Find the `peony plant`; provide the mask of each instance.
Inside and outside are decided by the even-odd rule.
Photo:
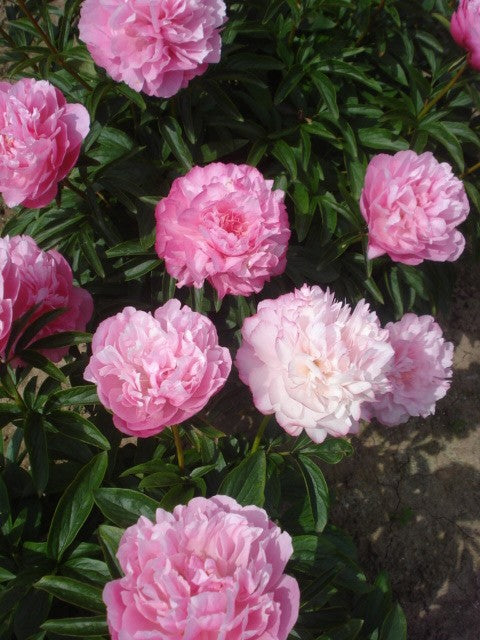
[[[406,640],[408,623],[383,573],[371,584],[358,564],[353,545],[329,520],[330,495],[322,469],[351,455],[367,421],[394,428],[409,442],[408,418],[432,415],[451,382],[453,345],[443,338],[441,312],[450,302],[453,263],[468,251],[478,254],[478,124],[474,90],[477,1],[461,1],[453,12],[446,0],[392,2],[224,2],[220,0],[88,0],[57,3],[20,0],[9,4],[0,36],[8,81],[0,83],[0,191],[9,210],[0,242],[0,424],[8,436],[0,458],[0,630],[4,639],[81,638],[207,640]],[[459,60],[459,44],[468,54]]]

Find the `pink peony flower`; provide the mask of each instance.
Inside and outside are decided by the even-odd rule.
[[[209,499],[194,497],[186,506],[178,505],[171,513],[158,508],[155,523],[142,516],[137,523],[126,530],[120,542],[117,556],[126,577],[107,583],[102,594],[107,607],[107,618],[112,640],[143,640],[148,638],[170,640],[285,640],[296,621],[299,610],[299,588],[296,580],[283,572],[293,550],[289,534],[280,530],[268,517],[265,511],[255,506],[241,507],[234,499],[224,496],[215,496]]]
[[[460,0],[458,7],[452,16],[450,27],[451,34],[458,45],[468,51],[468,60],[470,65],[475,69],[480,70],[480,0]]]
[[[222,297],[228,293],[239,295],[248,295],[261,290],[265,282],[273,276],[283,273],[286,265],[286,253],[290,234],[283,190],[272,190],[273,181],[264,179],[257,169],[246,165],[213,163],[204,167],[195,167],[184,176],[175,180],[168,196],[159,202],[156,209],[157,231],[156,249],[159,256],[164,259],[168,273],[179,280],[178,286],[193,285],[199,289],[207,279]]]
[[[305,285],[301,289],[272,300],[265,300],[258,305],[257,314],[245,320],[242,329],[243,342],[237,354],[236,363],[242,381],[250,387],[255,405],[260,412],[275,415],[277,421],[291,436],[299,435],[303,429],[314,442],[322,442],[327,435],[342,436],[357,429],[362,403],[374,400],[377,394],[389,391],[389,384],[386,375],[394,351],[388,342],[388,332],[381,329],[377,316],[362,299],[352,311],[348,305],[337,302],[329,291],[325,292],[316,286],[311,288]]]
[[[462,253],[465,243],[464,236],[455,228],[468,216],[469,204],[463,183],[453,175],[450,165],[446,163],[438,163],[430,152],[418,155],[413,151],[399,151],[395,155],[380,154],[375,156],[368,165],[360,203],[361,211],[368,225],[369,236],[368,257],[372,259],[386,253],[395,261],[415,266],[426,259],[437,261],[455,261]]]
[[[115,81],[123,81],[136,91],[159,97],[169,98],[188,85],[191,79],[205,72],[209,63],[219,62],[221,53],[221,39],[218,28],[226,21],[226,8],[223,0],[84,0],[82,5],[79,26],[80,39],[84,41],[96,64],[104,68]]]
[[[419,316],[408,312],[399,322],[387,324],[386,328],[389,333],[390,341],[395,353],[388,375],[391,385],[391,390],[377,398],[376,402],[365,407],[364,417],[369,418],[375,417],[379,422],[387,426],[395,426],[405,422],[412,416],[426,417],[435,413],[435,403],[445,396],[450,386],[452,371],[453,344],[444,340],[441,328],[430,315]]]
[[[63,94],[46,80],[22,79],[13,84],[0,81],[0,190],[7,206],[12,207],[20,204],[26,207],[39,208],[49,204],[56,196],[59,182],[68,174],[77,161],[82,143],[89,130],[90,120],[87,110],[80,104],[67,104]]]
[[[209,319],[172,299],[155,311],[154,315],[128,307],[118,314],[103,321],[94,334],[92,346],[93,354],[84,373],[85,379],[96,384],[100,401],[112,412],[115,426],[124,433],[140,437],[147,437],[161,432],[164,428],[184,421],[202,409],[211,397],[224,385],[231,368],[231,359],[228,349],[219,346],[215,327]]]
[[[65,331],[83,331],[93,312],[93,302],[91,296],[85,289],[74,286],[71,268],[65,259],[56,250],[42,251],[30,236],[0,237],[0,357],[5,358],[5,349],[10,336],[12,321],[20,319],[25,313],[35,308],[29,319],[29,325],[46,312],[65,307],[65,312],[42,328],[35,337],[34,340]],[[66,347],[41,351],[53,361],[59,361],[67,351]]]

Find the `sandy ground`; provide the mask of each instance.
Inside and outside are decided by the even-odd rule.
[[[456,346],[454,379],[449,394],[438,405],[436,415],[426,420],[412,421],[396,429],[387,429],[372,425],[354,442],[356,455],[336,467],[325,469],[334,499],[332,522],[343,527],[353,536],[358,547],[362,566],[373,576],[382,569],[388,570],[395,592],[408,616],[409,640],[480,640],[480,267],[462,265],[450,316],[444,329]]]

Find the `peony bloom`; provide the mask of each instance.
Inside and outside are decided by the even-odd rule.
[[[50,322],[37,333],[35,340],[65,331],[84,331],[93,313],[93,302],[91,296],[85,289],[74,286],[71,268],[65,259],[56,250],[42,251],[30,236],[0,237],[0,355],[4,359],[6,346],[9,339],[12,321],[20,319],[24,314],[35,308],[29,320],[29,325],[46,312],[65,307],[65,312]],[[41,351],[53,361],[59,361],[67,351],[66,347]]]
[[[164,259],[168,273],[179,280],[178,286],[193,285],[199,289],[207,279],[222,298],[227,293],[238,295],[248,295],[261,290],[265,282],[273,276],[283,273],[286,265],[286,253],[290,234],[283,190],[272,190],[273,181],[264,179],[257,169],[247,165],[213,163],[204,167],[195,167],[184,176],[175,180],[168,196],[159,202],[156,208],[157,233],[156,248],[158,255]]]
[[[221,53],[221,39],[218,28],[226,21],[226,6],[222,0],[85,0],[82,5],[79,26],[80,39],[84,41],[96,64],[106,69],[107,73],[116,81],[123,81],[133,89],[158,97],[169,98],[188,85],[191,79],[205,72],[209,64],[219,62]]]
[[[299,609],[299,589],[296,579],[283,573],[293,549],[290,536],[269,520],[265,511],[255,506],[242,507],[234,499],[224,496],[215,496],[209,499],[194,497],[186,506],[178,505],[171,513],[158,508],[155,523],[142,516],[137,523],[126,530],[120,542],[117,556],[125,576],[106,584],[102,595],[107,607],[107,618],[112,640],[143,640],[148,638],[170,640],[285,640],[297,620]]]
[[[275,415],[277,421],[290,435],[297,436],[304,430],[314,442],[322,442],[327,435],[342,436],[357,429],[362,404],[389,390],[386,373],[394,352],[388,341],[388,332],[381,329],[377,316],[362,299],[352,311],[348,305],[337,302],[329,291],[325,292],[316,286],[311,288],[305,285],[301,289],[272,300],[262,301],[258,306],[257,314],[245,320],[242,329],[243,342],[237,354],[236,363],[242,381],[250,387],[255,405],[260,412]]]
[[[450,164],[438,162],[429,151],[419,155],[412,151],[401,151],[393,155],[378,154],[369,163],[360,202],[360,208],[368,226],[369,237],[368,257],[372,259],[386,253],[395,261],[411,265],[417,265],[426,259],[437,261],[455,261],[462,253],[465,243],[464,237],[456,228],[468,216],[469,204],[463,183],[453,175]]]
[[[184,421],[202,409],[211,397],[224,385],[231,368],[231,359],[228,349],[219,346],[215,327],[209,319],[172,299],[155,311],[154,315],[128,307],[118,314],[103,321],[93,336],[92,356],[84,373],[85,379],[96,384],[100,401],[112,412],[115,426],[124,433],[140,437],[147,437],[161,432],[164,428]]]
[[[420,316],[408,312],[399,322],[387,324],[386,329],[389,333],[390,341],[395,353],[388,375],[392,387],[390,391],[378,397],[374,404],[365,406],[364,417],[374,417],[381,423],[387,426],[395,426],[405,422],[412,416],[426,417],[435,413],[435,403],[445,396],[450,384],[453,349],[453,344],[444,340],[441,328],[430,315]]]
[[[468,61],[473,68],[480,70],[480,0],[460,0],[458,7],[452,16],[450,28],[451,34],[458,45],[468,51]]]
[[[80,104],[67,104],[63,94],[46,80],[22,79],[13,84],[0,81],[0,191],[8,207],[20,205],[32,208],[39,208],[49,204],[56,196],[59,182],[68,174],[77,161],[82,143],[89,130],[90,120],[87,110]]]

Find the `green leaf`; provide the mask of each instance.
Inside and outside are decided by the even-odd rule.
[[[283,140],[278,140],[275,145],[272,151],[272,155],[277,158],[282,165],[286,168],[289,174],[292,179],[296,179],[297,175],[297,165],[294,153],[292,147]]]
[[[7,488],[3,479],[0,474],[0,523],[1,531],[5,533],[10,530],[12,521],[11,517],[11,513],[9,497]]]
[[[46,631],[65,636],[72,636],[76,638],[108,635],[108,627],[105,616],[97,616],[93,617],[55,619],[48,620],[40,627]]]
[[[278,105],[284,101],[287,96],[291,93],[301,81],[305,74],[305,69],[300,66],[293,66],[281,80],[277,88],[274,98],[274,104]]]
[[[164,471],[157,472],[144,478],[139,484],[139,488],[170,487],[176,484],[181,483],[182,479],[178,472],[167,470],[162,470]]]
[[[394,134],[389,130],[378,127],[371,127],[369,128],[362,128],[358,130],[358,137],[361,144],[368,148],[385,151],[395,151],[404,150],[409,148],[409,143],[404,139]]]
[[[66,573],[67,575],[76,579],[87,580],[95,584],[98,584],[103,587],[106,582],[110,579],[110,575],[108,567],[106,563],[98,559],[87,557],[74,557],[66,561],[62,566],[62,573]]]
[[[407,625],[405,616],[401,607],[396,603],[385,619],[380,632],[379,640],[406,640],[407,636]]]
[[[67,332],[60,332],[53,335],[42,338],[30,344],[29,348],[30,350],[37,349],[46,349],[63,347],[76,345],[90,343],[92,339],[92,334],[84,332],[69,331]]]
[[[326,635],[319,638],[325,638],[325,640],[355,640],[358,636],[363,626],[363,620],[359,619],[352,619],[347,622],[339,626],[334,627],[329,629]]]
[[[97,138],[95,147],[87,153],[88,155],[95,159],[103,169],[108,164],[123,157],[128,156],[134,148],[134,143],[128,135],[119,129],[108,126],[103,128]]]
[[[59,368],[45,356],[31,349],[27,349],[18,354],[20,358],[30,365],[44,372],[59,382],[66,382],[67,378]]]
[[[325,528],[328,519],[329,497],[328,488],[323,474],[317,464],[304,454],[300,454],[297,460],[304,479],[314,522],[315,532],[321,532]]]
[[[353,447],[347,440],[340,438],[327,438],[324,442],[317,446],[314,453],[317,457],[330,464],[337,464],[346,457],[352,455],[354,451]]]
[[[336,75],[348,78],[366,86],[380,93],[382,90],[382,86],[374,79],[366,75],[361,69],[359,65],[353,64],[338,60],[332,60],[324,65],[320,65],[317,70],[323,71],[328,74]]]
[[[99,430],[94,424],[79,414],[69,411],[63,411],[59,410],[48,414],[48,420],[52,425],[58,429],[61,434],[99,448],[105,450],[110,450],[110,444],[108,440]]]
[[[193,165],[193,159],[187,146],[183,139],[182,130],[178,122],[173,117],[167,117],[159,124],[160,131],[172,153],[182,165],[185,169],[189,170]]]
[[[105,278],[105,272],[102,264],[99,258],[92,231],[89,227],[85,226],[79,231],[77,235],[81,250],[87,261],[98,276],[103,279]]]
[[[66,489],[59,501],[50,526],[47,541],[47,552],[52,559],[60,560],[65,551],[75,538],[78,532],[88,517],[94,504],[94,491],[100,486],[106,472],[108,461],[107,452],[101,452],[82,468],[73,481]]]
[[[24,424],[24,434],[25,444],[29,457],[33,481],[37,491],[41,494],[47,485],[49,476],[49,463],[46,439],[43,423],[43,419],[41,415],[30,411],[27,415]]]
[[[51,607],[51,596],[44,592],[38,591],[34,589],[30,589],[28,593],[20,600],[14,615],[14,630],[16,640],[29,640],[39,627],[48,615]]]
[[[23,332],[15,346],[15,352],[18,353],[24,350],[40,331],[40,330],[44,328],[52,321],[64,314],[66,310],[65,308],[57,308],[44,313],[30,324],[28,326]]]
[[[102,600],[102,590],[95,586],[77,581],[70,578],[55,575],[43,576],[39,581],[34,584],[35,588],[43,590],[57,598],[68,603],[90,611],[103,613],[105,610],[105,606]]]
[[[447,150],[450,156],[457,166],[460,171],[463,172],[465,165],[462,147],[458,139],[447,127],[444,123],[436,121],[432,122],[428,122],[422,121],[419,127],[419,131],[425,131]]]
[[[335,119],[339,119],[339,110],[337,105],[336,92],[335,86],[327,76],[321,72],[317,71],[311,71],[310,76],[323,99],[330,113]]]
[[[95,385],[83,385],[80,386],[54,392],[48,399],[45,409],[46,411],[65,406],[97,404],[99,402]]]
[[[156,510],[159,506],[158,502],[140,492],[129,489],[117,488],[100,488],[95,493],[95,502],[106,518],[121,527],[127,527],[135,523],[141,515],[154,520]]]
[[[141,263],[129,268],[124,270],[124,276],[126,281],[134,280],[140,278],[153,270],[162,264],[162,261],[157,258],[153,258],[141,262]]]
[[[244,506],[251,505],[263,506],[265,497],[264,495],[266,479],[266,457],[263,449],[260,449],[255,452],[246,458],[237,466],[226,475],[219,489],[219,494],[231,496]]]
[[[195,492],[194,487],[187,485],[177,485],[170,488],[163,497],[160,503],[160,506],[167,511],[173,511],[174,507],[179,504],[186,504],[193,496]]]
[[[124,83],[120,83],[115,86],[116,91],[124,96],[139,107],[141,111],[145,111],[147,107],[145,101],[140,93],[131,88]]]
[[[106,562],[109,568],[111,575],[115,578],[121,576],[121,569],[116,556],[121,538],[125,529],[103,524],[98,527],[98,536]]]

